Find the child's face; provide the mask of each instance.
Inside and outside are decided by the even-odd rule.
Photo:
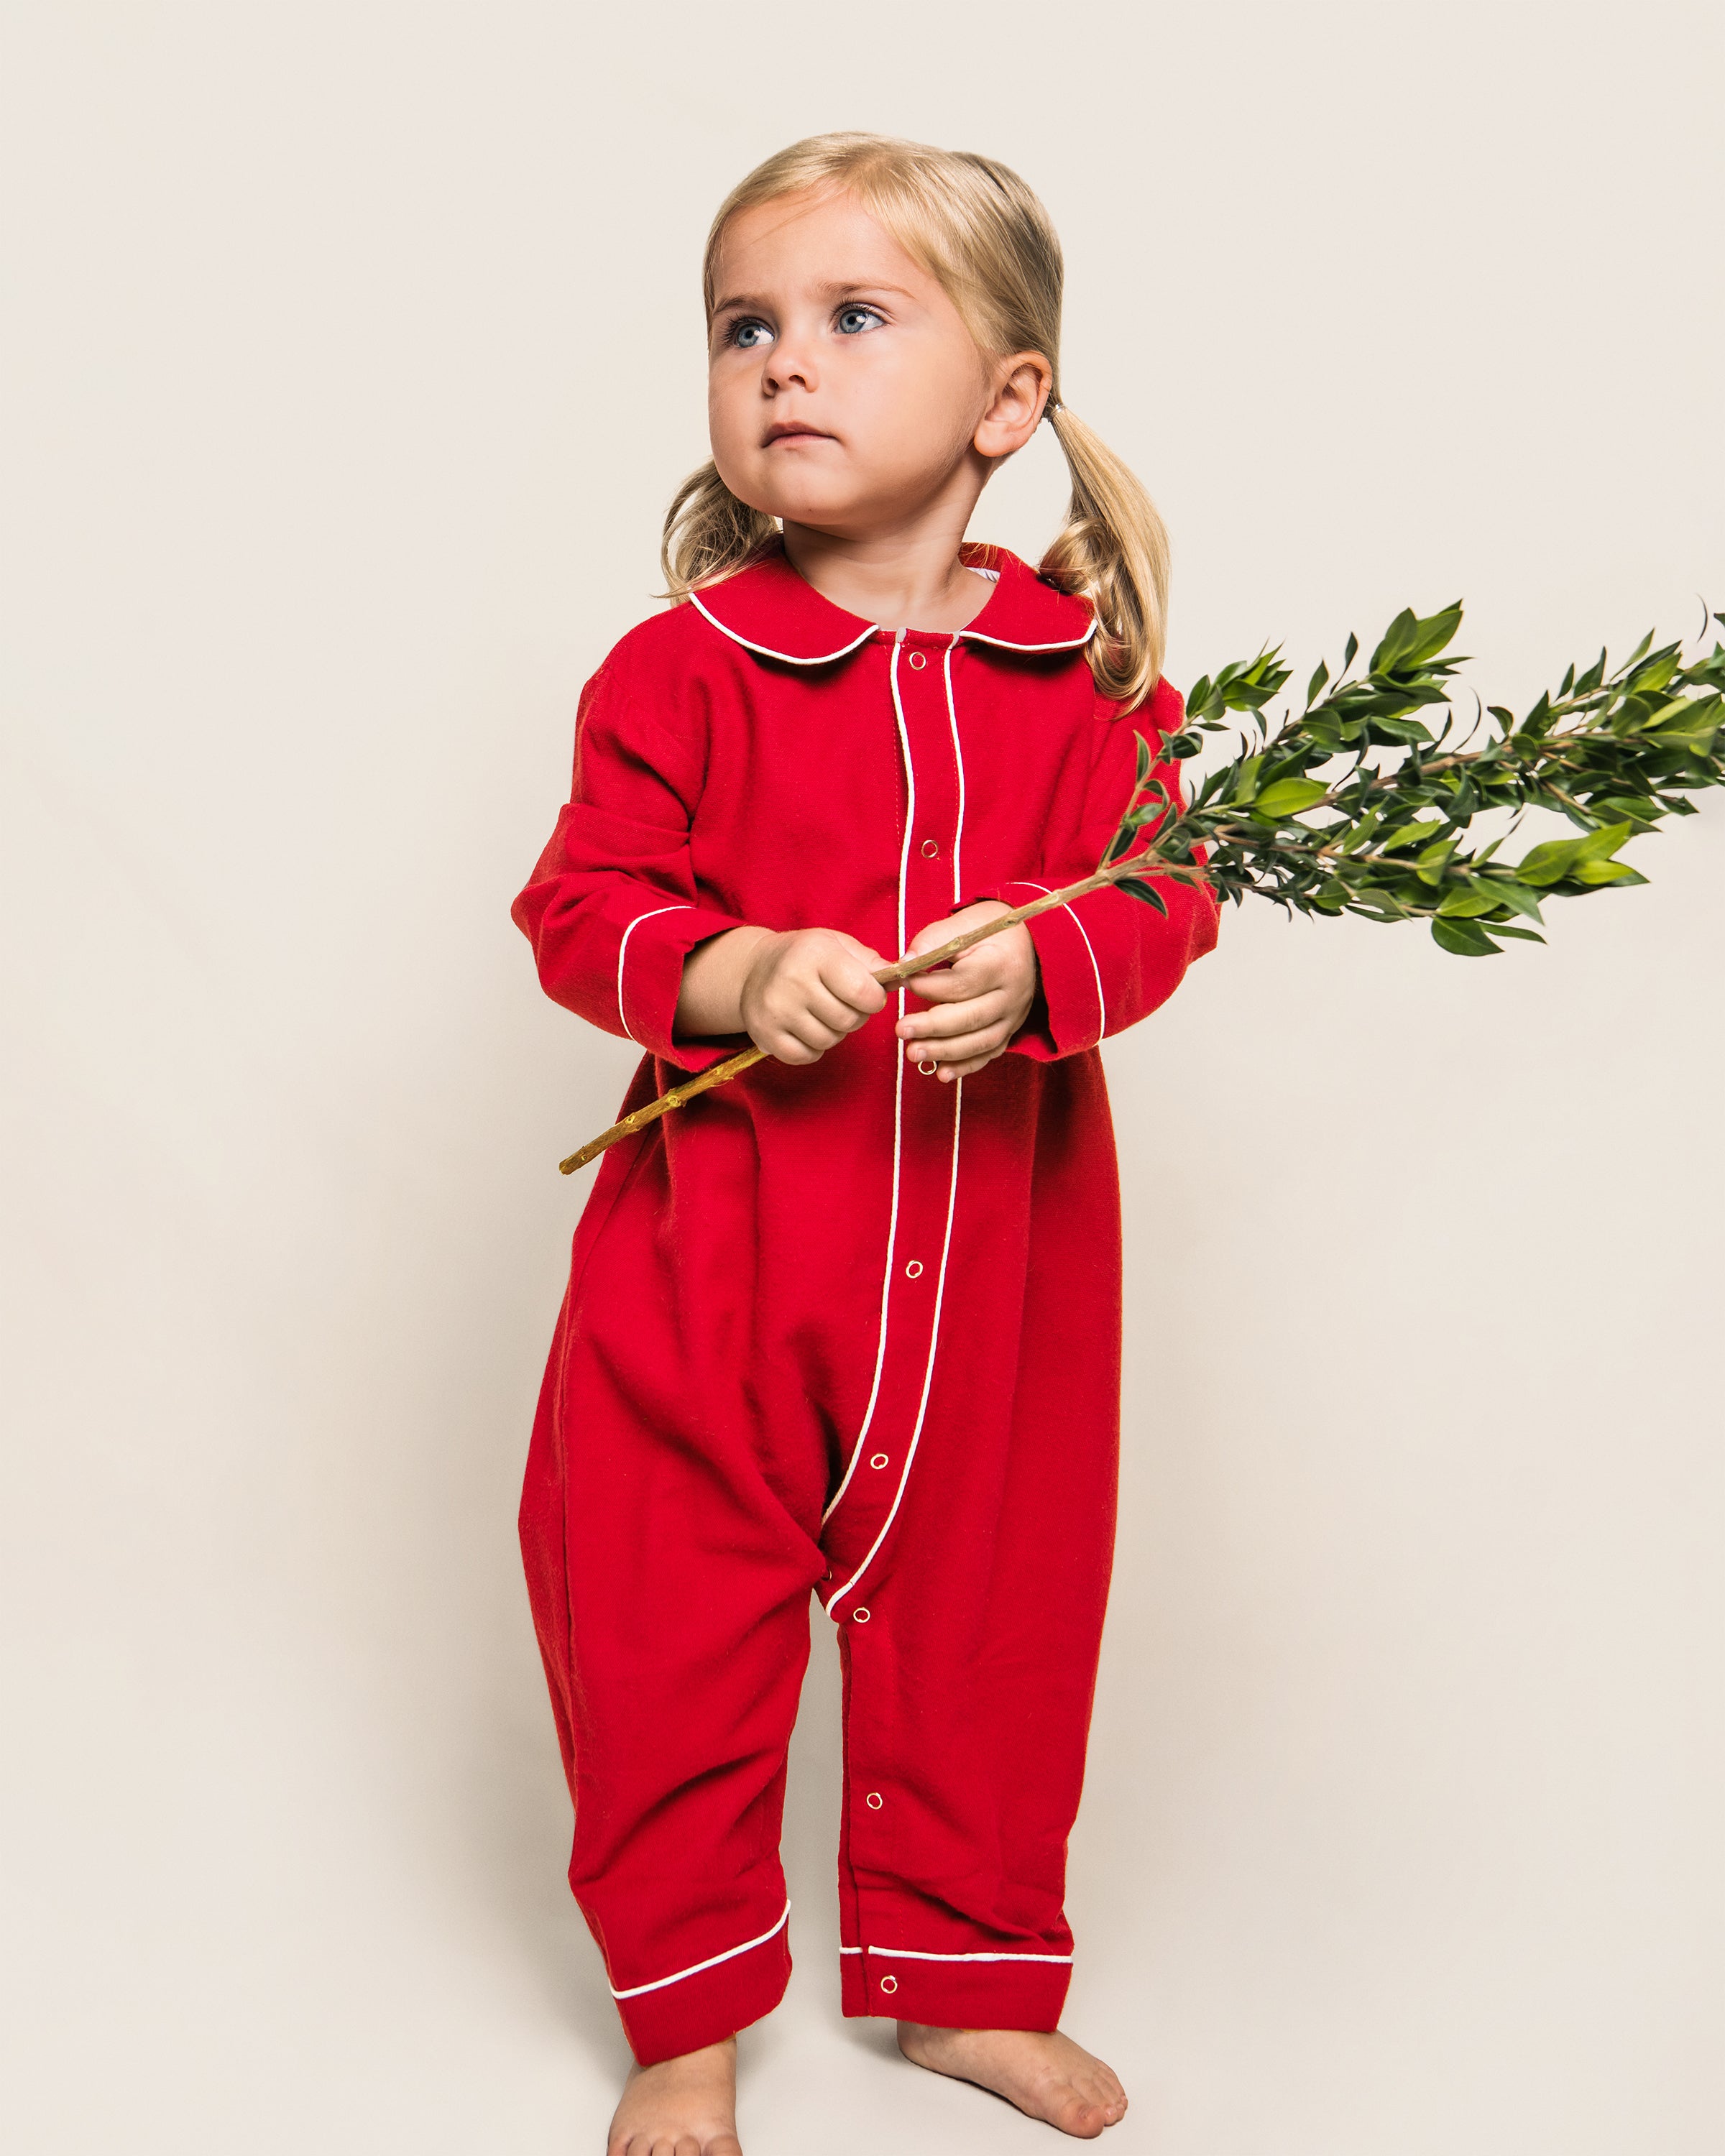
[[[973,500],[994,459],[1021,446],[1038,421],[1046,394],[1047,362],[985,359],[945,291],[861,207],[843,194],[788,196],[738,213],[725,228],[716,265],[717,305],[710,336],[710,428],[715,464],[729,490],[757,511],[836,536],[857,538],[892,531],[958,491]]]

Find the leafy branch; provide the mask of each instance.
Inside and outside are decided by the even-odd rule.
[[[1522,719],[1496,704],[1464,718],[1455,709],[1450,677],[1464,660],[1448,653],[1462,618],[1459,603],[1427,618],[1400,613],[1357,675],[1358,639],[1349,635],[1339,679],[1321,663],[1309,681],[1303,708],[1273,725],[1263,715],[1291,678],[1276,648],[1203,679],[1191,690],[1183,729],[1163,746],[1177,759],[1199,754],[1204,733],[1229,730],[1230,713],[1248,713],[1236,757],[1204,778],[1183,811],[1152,774],[1152,752],[1141,738],[1136,794],[1103,859],[1109,865],[1126,856],[1145,824],[1156,826],[1149,849],[1134,858],[1151,875],[1193,868],[1195,849],[1204,848],[1203,880],[1237,904],[1251,892],[1294,911],[1396,921],[1425,917],[1442,948],[1464,956],[1492,955],[1504,937],[1538,941],[1543,901],[1646,880],[1617,855],[1627,841],[1670,816],[1695,813],[1687,795],[1725,780],[1719,741],[1725,706],[1725,647],[1686,662],[1681,642],[1653,649],[1651,634],[1614,670],[1605,652],[1581,674],[1571,665],[1556,694],[1544,693]],[[1535,845],[1513,865],[1502,856],[1508,834],[1471,844],[1468,828],[1491,810],[1511,811],[1514,824],[1533,808],[1556,811],[1578,834]],[[1136,875],[1116,879],[1137,896],[1158,904],[1153,886]]]
[[[1496,704],[1464,721],[1455,708],[1450,678],[1465,660],[1446,654],[1462,619],[1460,603],[1428,618],[1399,613],[1358,676],[1358,640],[1350,634],[1337,679],[1321,663],[1309,680],[1303,709],[1273,725],[1264,715],[1291,678],[1276,647],[1200,680],[1189,693],[1182,730],[1163,743],[1163,754],[1182,761],[1202,753],[1204,734],[1230,731],[1230,713],[1247,713],[1237,756],[1204,776],[1184,809],[1155,774],[1156,754],[1140,734],[1133,795],[1094,872],[873,976],[892,988],[989,937],[1111,884],[1165,913],[1155,879],[1205,885],[1237,904],[1255,894],[1296,912],[1393,921],[1426,918],[1440,947],[1462,956],[1494,955],[1506,937],[1539,942],[1543,901],[1647,880],[1618,856],[1620,847],[1667,816],[1696,813],[1688,794],[1724,783],[1725,645],[1686,663],[1681,641],[1653,650],[1651,634],[1611,672],[1606,652],[1579,675],[1572,665],[1556,695],[1543,694],[1523,718]],[[765,1053],[753,1046],[659,1095],[559,1163],[567,1174],[691,1098],[742,1073]],[[1475,844],[1466,835],[1476,818],[1543,808],[1566,817],[1579,835],[1536,844],[1513,865],[1500,857],[1508,834]]]

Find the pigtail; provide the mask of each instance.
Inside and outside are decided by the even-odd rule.
[[[685,481],[673,499],[665,519],[660,560],[667,588],[664,595],[675,602],[685,601],[695,588],[714,582],[742,567],[778,533],[777,521],[744,503],[727,488],[711,460]]]
[[[1050,581],[1090,599],[1100,624],[1089,649],[1096,685],[1105,695],[1133,707],[1147,697],[1160,677],[1165,645],[1170,546],[1163,522],[1138,479],[1067,406],[1050,402],[1046,413],[1065,457],[1072,485],[1067,520],[1040,565]]]

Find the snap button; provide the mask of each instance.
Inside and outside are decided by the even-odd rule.
[[[896,1977],[888,1974],[880,1979],[879,1988],[884,1994],[895,1994],[898,1987]]]
[[[927,665],[926,654],[916,649],[909,654],[909,665],[912,670],[920,670]]]
[[[924,1270],[921,1261],[913,1259],[907,1263],[905,1269],[907,1277],[913,1279],[920,1276]]]
[[[878,1810],[882,1808],[884,1800],[880,1794],[875,1792],[870,1792],[865,1799],[869,1808]]]
[[[870,1621],[871,1614],[866,1607],[857,1607],[853,1611],[853,1622],[859,1624],[865,1624]]]
[[[882,1452],[872,1455],[870,1461],[870,1466],[876,1470],[885,1469],[889,1464],[889,1455]]]
[[[922,841],[921,852],[924,857],[932,859],[938,855],[940,850],[938,842],[931,837]]]

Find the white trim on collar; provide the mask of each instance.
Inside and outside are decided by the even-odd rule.
[[[957,635],[977,642],[1022,652],[1036,653],[1076,649],[1088,643],[1095,634],[1099,624],[1093,616],[1084,633],[1078,637],[1047,643],[1030,644],[997,636],[991,636],[968,628],[957,631]]]
[[[723,634],[742,647],[783,663],[803,666],[828,665],[855,650],[871,637],[882,631],[879,624],[868,624],[849,642],[830,651],[812,655],[794,654],[751,639],[727,625],[703,604],[698,592],[691,590],[688,598],[702,617]],[[1076,637],[1042,643],[1029,643],[985,633],[967,627],[953,633],[955,637],[1014,651],[1034,654],[1075,649],[1090,642],[1100,624],[1093,615],[1083,633]],[[973,572],[999,583],[999,571],[972,568]]]
[[[688,597],[702,617],[726,636],[745,648],[785,663],[800,665],[825,665],[850,653],[877,633],[876,624],[868,624],[852,640],[832,651],[810,656],[793,654],[752,641],[726,625],[702,604],[697,592],[691,591]]]

